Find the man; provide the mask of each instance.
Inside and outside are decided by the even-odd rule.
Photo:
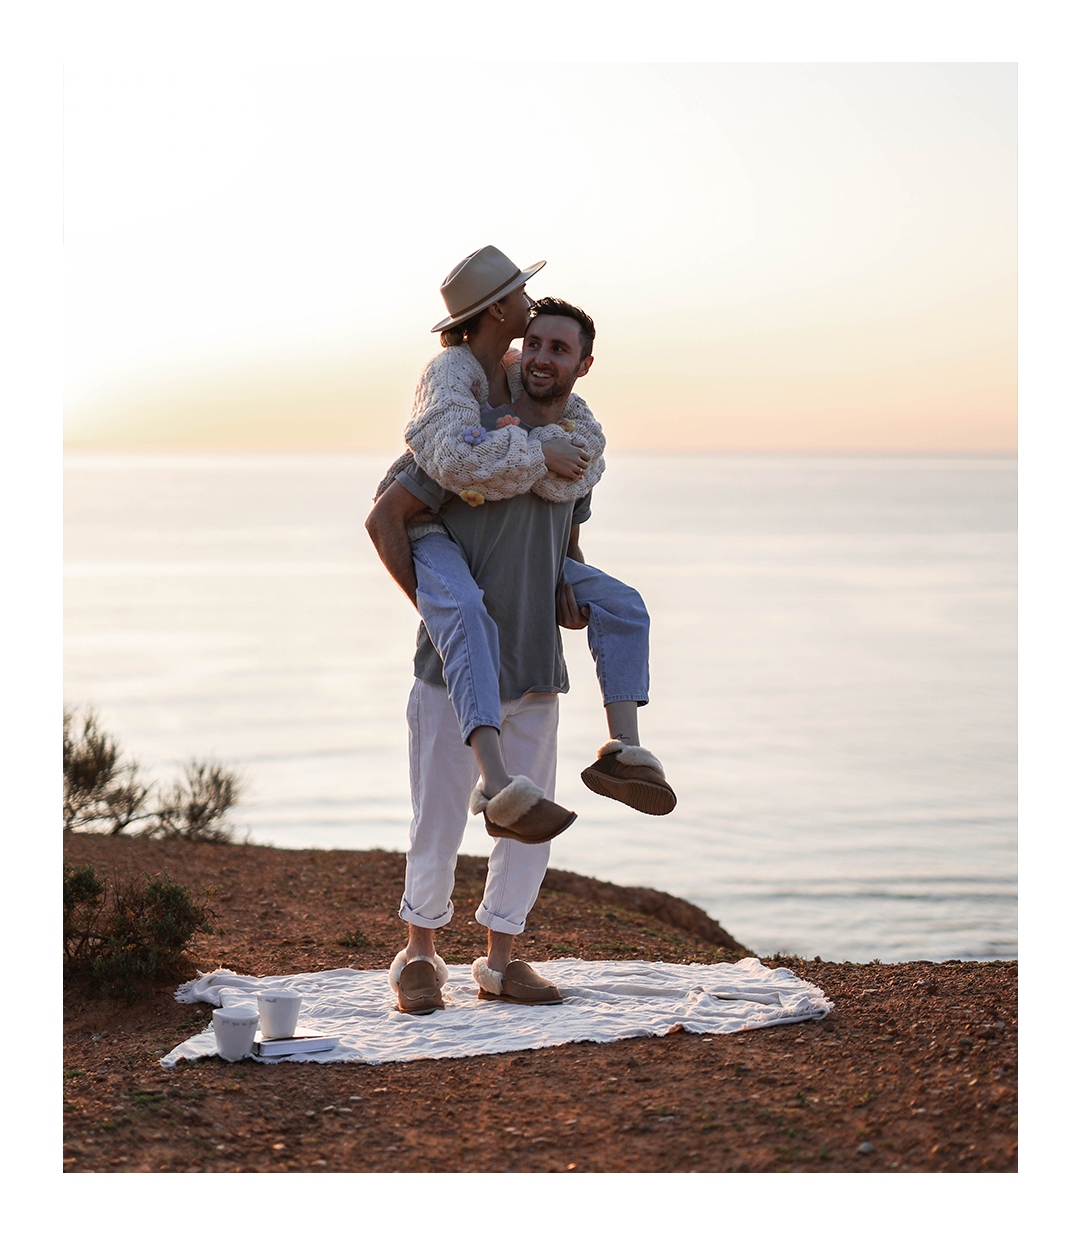
[[[508,769],[521,772],[550,799],[554,791],[558,694],[569,689],[557,624],[579,629],[588,624],[562,574],[565,555],[580,562],[579,525],[589,517],[589,498],[554,504],[529,492],[476,506],[443,490],[414,464],[403,469],[379,500],[365,524],[385,565],[415,605],[417,584],[405,525],[427,509],[437,511],[452,538],[459,544],[499,635],[502,744]],[[513,955],[513,943],[535,901],[547,867],[550,835],[517,838],[499,828],[494,806],[476,781],[476,762],[461,737],[443,680],[440,658],[421,627],[408,712],[414,814],[400,917],[409,924],[409,942],[390,968],[400,1010],[418,1015],[442,1008],[441,986],[446,970],[435,950],[435,930],[451,921],[454,868],[468,809],[484,815],[490,834],[496,836],[484,896],[475,918],[488,929],[488,955],[472,967],[481,998],[519,1003],[560,1003],[559,991]],[[512,406],[486,407],[481,418],[487,431],[509,416],[532,428],[557,423],[575,384],[592,366],[593,321],[580,309],[546,298],[524,333],[521,375],[524,391]]]

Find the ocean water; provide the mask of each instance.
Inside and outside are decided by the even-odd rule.
[[[563,634],[573,687],[561,704],[558,798],[579,812],[579,822],[553,844],[551,865],[625,884],[656,887],[693,900],[759,954],[780,950],[837,960],[982,959],[1016,955],[1015,566],[1015,461],[998,458],[612,456],[581,539],[587,560],[639,587],[652,614],[652,703],[641,712],[642,741],[662,758],[680,801],[672,816],[651,819],[587,792],[578,776],[607,734],[583,631]],[[69,456],[66,465],[66,701],[98,708],[103,724],[153,776],[168,778],[190,757],[213,757],[242,773],[246,793],[235,819],[253,841],[287,847],[406,848],[410,815],[404,718],[417,616],[379,563],[362,525],[390,454],[294,456]],[[491,841],[472,821],[462,850],[485,854]]]

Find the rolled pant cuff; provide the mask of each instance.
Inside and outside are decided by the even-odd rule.
[[[482,904],[475,910],[475,919],[481,925],[492,931],[513,936],[519,935],[524,931],[526,924],[524,920],[519,923],[512,922],[494,915]]]
[[[455,911],[452,900],[447,910],[444,914],[436,918],[426,917],[411,909],[403,899],[399,908],[398,915],[401,920],[409,924],[429,929],[438,929],[449,924]]]

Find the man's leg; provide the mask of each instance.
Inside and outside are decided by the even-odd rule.
[[[445,967],[435,952],[435,931],[450,921],[454,910],[451,898],[457,854],[464,833],[471,789],[476,779],[476,765],[470,750],[460,744],[456,716],[445,689],[415,681],[408,702],[410,776],[413,812],[406,863],[406,881],[398,916],[410,925],[408,944],[391,965],[390,980],[402,1010],[424,1014],[441,1006],[440,983]],[[426,960],[431,968],[418,966],[406,974],[406,967]]]
[[[639,592],[595,568],[568,558],[564,564],[564,579],[572,586],[578,607],[589,609],[588,636],[607,715],[609,741],[598,751],[597,762],[582,772],[582,780],[593,792],[621,801],[646,814],[665,814],[674,809],[677,801],[658,758],[639,744],[638,707],[647,703],[649,686],[649,616]]]
[[[474,974],[485,998],[499,998],[521,1003],[558,1003],[561,999],[556,988],[517,960],[508,974],[515,938],[524,929],[528,913],[534,905],[547,868],[551,843],[529,844],[501,837],[491,853],[483,899],[475,914],[477,921],[488,928],[489,955],[474,964]],[[502,738],[508,763],[524,773],[551,798],[555,788],[558,695],[527,695],[521,699],[502,704]]]

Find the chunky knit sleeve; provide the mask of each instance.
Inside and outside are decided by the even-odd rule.
[[[533,493],[550,502],[557,503],[580,499],[594,488],[606,468],[603,456],[606,443],[602,428],[583,399],[571,393],[564,410],[563,418],[557,423],[531,431],[530,437],[542,441],[558,436],[566,437],[580,444],[590,456],[590,462],[581,478],[573,480],[548,472],[531,487]]]
[[[571,480],[547,471],[531,488],[534,494],[553,503],[578,500],[590,492],[599,480],[605,469],[603,454],[607,444],[601,426],[584,400],[575,393],[571,393],[564,409],[563,418],[554,424],[532,430],[529,437],[542,443],[551,438],[568,438],[580,444],[590,456],[590,463],[581,479]],[[520,358],[507,366],[507,375],[512,394],[516,400],[522,390],[520,375]]]
[[[454,346],[443,350],[426,366],[417,387],[411,416],[404,437],[419,466],[440,485],[459,494],[466,490],[488,500],[505,499],[528,491],[547,471],[541,443],[531,439],[524,428],[512,425],[486,432],[480,427],[480,406],[488,397],[487,377],[467,346]]]

